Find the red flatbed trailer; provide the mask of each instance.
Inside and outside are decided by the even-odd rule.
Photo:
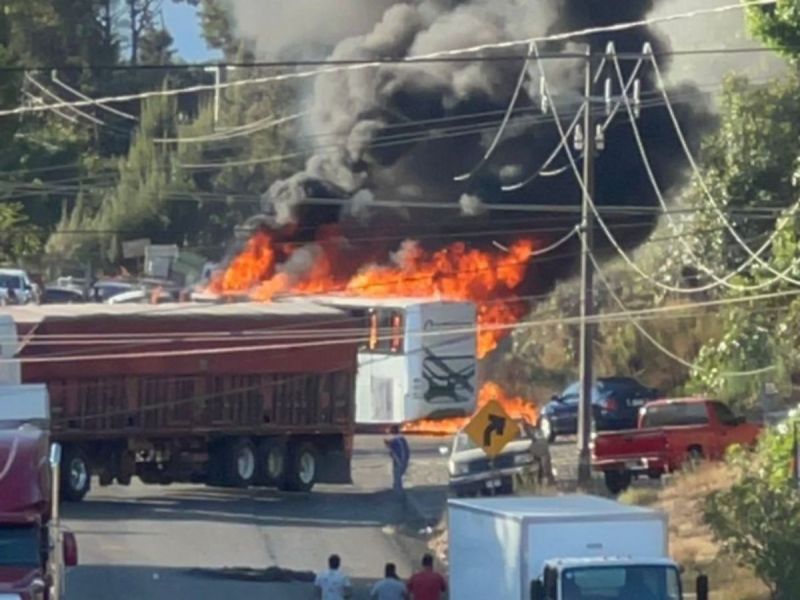
[[[98,475],[100,484],[129,483],[135,474],[145,483],[202,482],[222,486],[272,485],[291,491],[308,491],[316,482],[349,483],[354,424],[357,338],[352,317],[339,310],[310,303],[272,304],[249,303],[207,304],[186,303],[154,305],[53,305],[0,308],[0,312],[12,315],[18,328],[23,383],[46,383],[51,400],[54,439],[62,443],[62,493],[66,499],[79,500],[89,491],[92,473]]]

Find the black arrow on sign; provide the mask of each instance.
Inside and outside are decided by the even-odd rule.
[[[484,430],[483,441],[484,448],[491,446],[491,439],[492,433],[496,433],[498,435],[503,435],[506,423],[506,419],[502,416],[490,415],[488,418],[489,422]]]

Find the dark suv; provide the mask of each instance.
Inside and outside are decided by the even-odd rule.
[[[593,387],[592,394],[592,408],[594,427],[598,430],[615,430],[635,428],[639,409],[646,403],[658,397],[658,391],[644,386],[634,379],[626,377],[598,378]],[[580,383],[576,382],[568,386],[561,394],[554,396],[542,409],[538,424],[543,435],[551,442],[561,435],[573,435],[577,433],[577,424]]]

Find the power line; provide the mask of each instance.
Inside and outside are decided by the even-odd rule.
[[[478,53],[489,50],[507,49],[519,46],[528,46],[531,42],[542,43],[552,41],[562,41],[604,33],[617,32],[701,16],[743,10],[747,7],[774,5],[777,0],[753,0],[749,1],[710,9],[701,9],[689,12],[620,23],[525,39],[491,43],[415,56],[405,58],[402,62],[412,64],[427,60]],[[274,83],[360,69],[373,68],[383,64],[378,60],[370,60],[349,65],[335,66],[292,73],[287,73],[252,79],[192,86],[176,89],[145,92],[99,98],[89,101],[82,100],[51,105],[54,108],[89,106],[98,103],[106,104],[158,97],[172,97],[185,94],[267,83]],[[42,107],[18,107],[13,109],[0,110],[0,117],[43,111]]]

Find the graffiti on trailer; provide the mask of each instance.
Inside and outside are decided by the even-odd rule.
[[[475,390],[474,381],[476,366],[474,355],[457,355],[439,356],[433,353],[429,348],[425,348],[422,373],[427,385],[424,397],[426,401],[431,403],[470,402],[474,399]]]

